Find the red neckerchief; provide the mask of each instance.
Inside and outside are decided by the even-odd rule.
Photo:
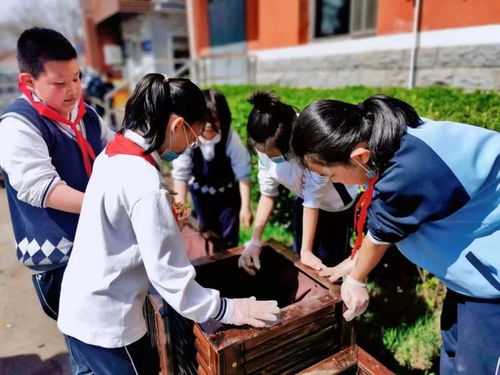
[[[132,141],[126,138],[120,133],[116,133],[115,138],[106,146],[105,153],[110,157],[121,154],[130,155],[141,157],[157,169],[160,169],[158,164],[152,156],[151,154],[144,154],[144,149]],[[172,212],[175,219],[178,223],[178,216],[172,206]]]
[[[367,217],[369,205],[371,204],[375,184],[378,178],[378,175],[370,179],[368,188],[364,191],[359,200],[356,204],[355,208],[354,219],[354,228],[357,233],[355,243],[351,255],[351,259],[353,259],[362,243],[363,237],[363,232]]]
[[[77,143],[81,152],[85,169],[88,176],[90,177],[92,166],[91,160],[95,160],[95,154],[89,142],[85,138],[77,126],[86,113],[86,108],[81,97],[78,106],[78,113],[76,118],[73,122],[63,116],[51,108],[41,102],[35,102],[32,92],[23,83],[19,82],[18,86],[21,91],[27,98],[40,115],[45,117],[53,121],[63,123],[69,125],[75,134]]]
[[[110,141],[106,147],[105,151],[106,155],[111,157],[120,154],[131,155],[141,157],[153,166],[159,170],[159,166],[151,154],[144,154],[144,149],[132,141],[123,136],[121,133],[117,133],[112,141]]]

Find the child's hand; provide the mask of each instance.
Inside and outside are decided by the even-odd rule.
[[[300,257],[301,263],[318,271],[326,268],[326,267],[319,258],[312,253],[312,251],[307,251],[303,250],[302,252],[301,250]]]
[[[168,188],[168,193],[169,193],[171,198],[172,198],[173,201],[174,197],[174,196],[178,194],[176,191],[169,189]]]
[[[344,318],[349,321],[360,315],[365,312],[368,306],[369,302],[369,294],[365,283],[359,281],[354,279],[347,275],[341,286],[341,297],[345,304],[347,309],[343,314]]]
[[[343,261],[337,265],[333,267],[325,268],[320,272],[320,276],[328,277],[331,282],[335,282],[340,278],[350,273],[356,263],[358,254],[352,260],[350,256]]]
[[[250,240],[244,244],[245,248],[241,254],[238,260],[238,267],[243,269],[250,275],[254,276],[261,266],[260,264],[261,242],[258,240]]]
[[[239,214],[240,222],[245,228],[249,228],[251,225],[253,217],[252,214],[251,210],[248,208],[244,208],[242,207]]]

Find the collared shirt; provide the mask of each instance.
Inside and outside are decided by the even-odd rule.
[[[10,185],[18,192],[17,198],[24,202],[37,207],[46,207],[46,199],[52,189],[60,183],[64,183],[52,163],[47,146],[39,130],[16,117],[7,117],[1,121],[0,132],[0,167],[8,173]],[[115,134],[99,118],[101,125],[101,138],[104,146]],[[62,123],[58,123],[62,132],[76,142],[76,137],[70,126]],[[78,112],[77,103],[71,114],[71,119],[75,119]],[[87,133],[82,119],[79,125],[85,137]],[[23,94],[22,98],[28,101]],[[35,95],[34,100],[39,101]]]
[[[258,177],[261,194],[273,197],[278,195],[278,186],[281,184],[304,200],[303,206],[310,208],[318,208],[327,211],[332,212],[344,210],[352,204],[345,205],[340,195],[329,178],[304,169],[294,159],[288,160],[282,163],[273,163],[266,154],[258,152],[259,162],[258,166],[259,168]],[[355,197],[358,189],[358,185],[345,185],[346,190],[353,199]]]
[[[201,287],[195,280],[195,270],[187,258],[179,228],[171,209],[169,194],[161,173],[144,159],[130,155],[117,155],[110,157],[104,151],[97,157],[84,199],[73,250],[63,279],[58,324],[62,332],[89,344],[110,348],[120,347],[131,344],[143,336],[147,329],[142,309],[150,283],[167,302],[182,315],[199,323],[220,315],[223,305],[218,291]],[[144,148],[148,147],[146,141],[136,133],[126,131],[124,136]],[[151,154],[158,164],[161,159],[156,151]]]
[[[230,158],[233,171],[236,178],[238,180],[248,179],[251,171],[250,160],[250,156],[248,150],[244,147],[240,137],[237,133],[231,130],[231,133],[226,144],[226,155]],[[177,180],[190,181],[192,177],[192,170],[193,166],[191,152],[189,149],[172,162],[173,169],[172,172],[172,177]],[[207,155],[214,154],[213,150],[216,144],[215,142],[202,142],[200,147],[205,158],[208,160]]]

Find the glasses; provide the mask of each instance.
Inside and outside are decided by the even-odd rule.
[[[187,134],[185,126],[184,129],[186,140],[187,143],[189,148],[194,149],[200,146],[201,143],[197,135],[189,124],[185,121],[184,122],[184,123],[188,128],[193,136],[195,140],[194,141],[190,143],[188,139],[188,135]]]

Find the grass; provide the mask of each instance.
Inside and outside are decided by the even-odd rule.
[[[398,374],[425,375],[437,374],[440,341],[439,320],[445,289],[435,277],[413,265],[394,248],[389,250],[376,268],[371,273],[369,283],[371,298],[370,306],[367,312],[354,322],[357,333],[357,343]],[[254,90],[274,90],[283,101],[294,106],[300,110],[312,101],[320,99],[334,99],[357,103],[374,94],[384,94],[394,96],[411,104],[421,116],[436,120],[445,120],[472,124],[494,130],[500,131],[500,93],[483,91],[467,92],[460,89],[439,87],[416,88],[411,90],[400,88],[374,88],[357,86],[334,89],[295,88],[274,86],[227,85],[214,87],[221,90],[227,97],[233,116],[233,127],[240,135],[245,143],[246,137],[245,126],[251,107],[246,100]],[[289,245],[292,243],[289,220],[291,211],[289,194],[283,192],[274,214],[264,233],[264,238],[274,238]],[[252,176],[252,203],[255,208],[259,195],[256,174],[256,160],[254,156]],[[242,230],[240,237],[242,243],[249,239],[251,234],[251,230]]]
[[[272,223],[268,223],[263,233],[263,238],[272,238],[288,246],[292,246],[293,241],[293,237],[290,231],[285,228],[281,225]],[[247,241],[251,238],[252,230],[251,228],[247,229],[248,228],[240,228],[240,243],[242,244]]]

